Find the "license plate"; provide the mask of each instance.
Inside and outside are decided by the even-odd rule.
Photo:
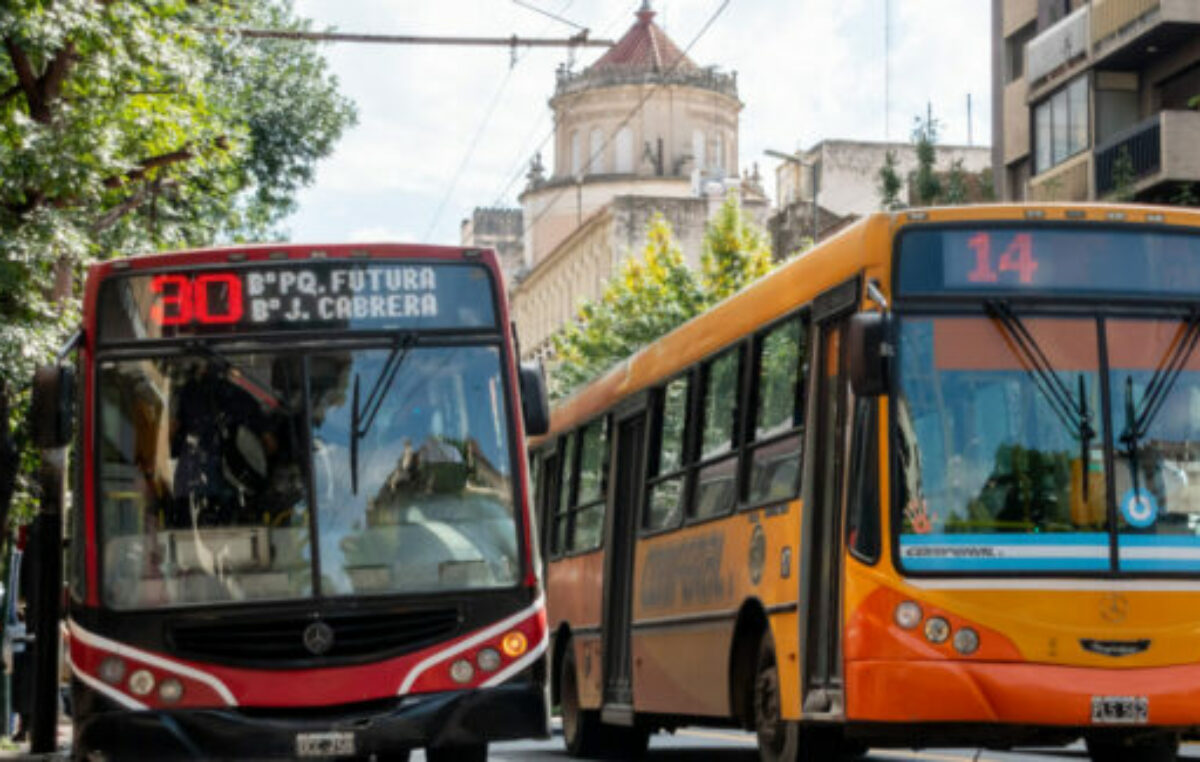
[[[1146,724],[1148,720],[1148,698],[1143,696],[1092,696],[1091,701],[1091,719],[1093,724],[1124,725]]]
[[[315,757],[350,756],[356,753],[355,737],[353,732],[329,731],[331,732],[317,732],[297,733],[296,738],[296,753],[298,757]]]

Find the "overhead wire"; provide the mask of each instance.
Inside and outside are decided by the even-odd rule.
[[[516,183],[525,175],[526,169],[527,156],[541,152],[555,135],[555,129],[553,125],[531,152],[528,148],[530,141],[548,117],[548,112],[543,112],[541,117],[534,124],[522,142],[515,165],[504,177],[508,178],[500,191],[494,195],[493,207],[499,207],[504,206],[506,197]],[[613,16],[600,32],[601,36],[606,35],[623,19],[630,14],[623,10],[620,15]],[[634,9],[640,6],[641,0],[633,4]]]
[[[514,49],[510,65],[505,75],[490,102],[481,121],[468,145],[467,149],[435,211],[424,237],[425,241],[430,239],[440,220],[445,208],[457,187],[458,183],[470,162],[486,130],[516,67],[524,58]],[[578,26],[556,15],[514,0],[519,5],[539,12],[563,23]],[[567,0],[557,13],[561,13],[573,4],[574,0]]]
[[[615,135],[637,115],[651,97],[664,87],[664,82],[681,64],[695,45],[707,32],[729,5],[732,0],[723,0],[692,39],[684,48],[679,56],[664,73],[660,81],[650,87],[630,111],[616,126],[601,143],[599,147],[591,152],[583,168],[584,172],[590,169],[595,159],[603,153],[611,143]],[[543,218],[554,208],[556,203],[572,186],[563,185],[548,201],[523,232],[524,236],[531,236],[533,231]]]

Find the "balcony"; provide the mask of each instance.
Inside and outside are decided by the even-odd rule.
[[[1041,85],[1046,80],[1087,58],[1090,41],[1090,5],[1084,5],[1044,31],[1028,43],[1026,50],[1026,75],[1032,88]]]
[[[1200,181],[1200,156],[1194,148],[1200,144],[1200,111],[1164,111],[1113,137],[1095,150],[1096,192],[1097,198],[1110,194],[1124,181],[1132,182],[1132,193],[1144,194],[1162,183],[1193,182]],[[1120,169],[1120,157],[1127,153],[1129,160],[1125,170]]]
[[[1090,182],[1092,155],[1091,151],[1084,151],[1041,173],[1030,180],[1028,197],[1032,200],[1042,202],[1068,202],[1085,201],[1090,198]]]
[[[1194,0],[1094,0],[1090,35],[1093,61],[1114,68],[1138,69],[1146,65],[1148,51],[1156,51],[1159,56],[1167,56],[1173,51],[1191,44],[1200,25],[1200,4]]]

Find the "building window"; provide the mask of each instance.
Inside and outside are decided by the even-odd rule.
[[[713,163],[714,169],[718,170],[723,175],[726,167],[724,137],[722,133],[718,132],[714,137],[714,152]]]
[[[633,172],[633,141],[631,128],[627,126],[621,128],[616,135],[616,149],[615,154],[616,171],[620,173],[629,173]]]
[[[594,128],[590,134],[589,173],[594,174],[601,174],[605,172],[604,149],[604,141],[603,132],[598,128]]]
[[[1088,148],[1088,123],[1089,115],[1087,77],[1083,76],[1071,82],[1034,107],[1034,114],[1036,173],[1043,172]]]
[[[695,168],[701,171],[705,170],[706,154],[705,136],[702,130],[694,130],[692,137],[692,151],[694,160]]]

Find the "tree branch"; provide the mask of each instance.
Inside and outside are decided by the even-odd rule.
[[[18,80],[19,86],[24,93],[30,110],[31,117],[36,121],[44,123],[49,121],[49,114],[41,100],[37,77],[26,53],[11,37],[6,37],[4,43]]]
[[[120,187],[128,182],[143,179],[150,170],[187,161],[194,157],[194,151],[188,146],[175,151],[148,158],[139,163],[138,167],[125,174],[107,178],[102,182],[106,188],[116,188]]]
[[[115,224],[123,217],[138,208],[148,197],[149,184],[143,184],[136,192],[132,194],[122,202],[99,217],[90,227],[90,231],[94,234],[102,232]]]
[[[39,82],[43,103],[48,104],[59,97],[62,84],[75,60],[75,46],[73,41],[68,41],[64,47],[56,53]]]

